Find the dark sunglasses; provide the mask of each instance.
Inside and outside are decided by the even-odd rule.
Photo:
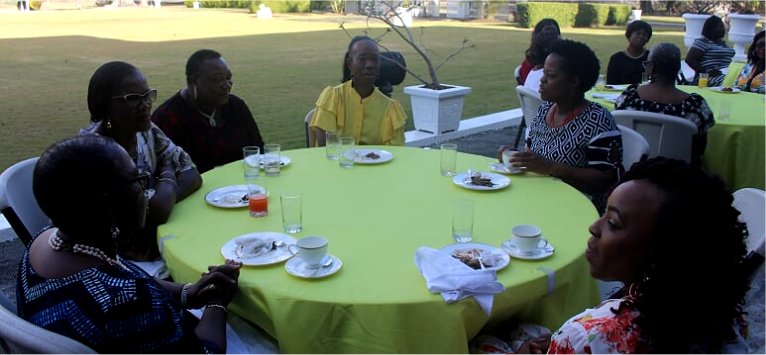
[[[145,103],[150,105],[156,101],[157,97],[157,89],[148,89],[145,93],[141,94],[130,94],[119,96],[113,96],[112,99],[119,99],[123,100],[125,104],[129,107],[134,108],[138,107],[141,103]]]

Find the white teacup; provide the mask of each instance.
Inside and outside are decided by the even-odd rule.
[[[542,237],[542,230],[534,225],[525,224],[514,226],[512,229],[514,244],[523,254],[533,254],[537,251],[544,248],[548,245],[548,241]]]
[[[519,153],[519,151],[515,149],[507,149],[502,152],[502,159],[504,167],[508,170],[509,173],[517,173],[522,171],[522,167],[515,167],[511,165],[510,158]]]
[[[325,238],[316,236],[312,236],[299,239],[296,244],[292,244],[288,246],[288,252],[301,258],[308,268],[314,268],[320,267],[327,256],[328,242]]]

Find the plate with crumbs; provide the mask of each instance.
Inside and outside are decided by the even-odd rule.
[[[454,176],[453,181],[454,184],[467,189],[484,191],[493,190],[498,190],[507,187],[511,184],[511,180],[506,176],[500,174],[485,172],[479,172],[475,171],[470,173],[461,173]]]
[[[379,164],[387,162],[393,159],[394,155],[390,152],[385,150],[373,149],[355,149],[355,155],[354,162],[357,164]]]
[[[205,195],[205,201],[212,206],[223,208],[238,208],[247,207],[249,203],[248,196],[248,185],[231,185],[212,190]],[[256,185],[260,190],[265,191],[265,189],[261,186]]]
[[[488,244],[471,242],[465,243],[454,243],[441,248],[440,251],[457,259],[473,269],[485,269],[498,271],[506,267],[510,262],[510,256],[504,250]]]

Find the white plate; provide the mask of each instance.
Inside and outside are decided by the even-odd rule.
[[[458,174],[453,177],[453,183],[459,186],[467,189],[476,190],[496,190],[504,188],[511,184],[511,180],[507,177],[499,174],[484,172],[480,172],[482,177],[489,178],[494,184],[494,186],[482,186],[470,184],[470,179],[468,173],[464,173]]]
[[[740,89],[736,88],[731,88],[731,91],[724,90],[724,87],[718,86],[716,87],[710,87],[711,90],[714,91],[721,93],[731,94],[740,93],[741,91]]]
[[[342,266],[342,261],[336,256],[328,254],[328,257],[332,259],[332,264],[324,267],[308,268],[300,257],[296,257],[289,260],[285,265],[285,270],[292,275],[301,278],[321,278],[329,276],[340,270]]]
[[[526,171],[523,169],[519,168],[518,167],[516,171],[511,171],[506,168],[502,163],[491,163],[489,165],[492,170],[499,173],[509,175],[514,175],[523,173]]]
[[[223,245],[221,249],[221,254],[227,259],[239,261],[246,265],[268,265],[278,263],[291,258],[292,254],[288,250],[288,246],[296,243],[296,239],[288,235],[274,232],[259,232],[257,233],[250,233],[233,238]],[[285,244],[277,248],[264,254],[253,257],[241,257],[237,255],[236,250],[238,246],[237,239],[256,238],[271,239],[275,241],[281,241]]]
[[[205,195],[205,201],[209,204],[217,207],[226,208],[238,208],[247,207],[249,203],[248,199],[242,200],[242,197],[248,194],[248,185],[230,185],[232,186],[227,186],[216,189],[209,192]],[[262,186],[256,185],[260,190],[265,191],[265,190]]]
[[[355,155],[354,162],[358,164],[378,164],[387,162],[393,159],[394,155],[390,152],[385,150],[371,149],[355,149]],[[371,153],[374,153],[380,157],[372,158],[366,156]]]
[[[550,242],[543,248],[539,248],[534,252],[530,254],[530,253],[523,252],[519,249],[516,246],[512,239],[507,239],[501,245],[503,250],[509,253],[512,257],[520,259],[531,260],[538,260],[546,258],[553,255],[555,249]]]
[[[495,255],[499,262],[494,266],[490,267],[485,265],[485,269],[494,270],[498,271],[506,267],[510,262],[510,257],[505,251],[492,245],[482,243],[469,242],[465,243],[454,243],[441,248],[440,251],[450,255],[456,250],[469,249],[481,249],[486,254],[491,254]]]
[[[606,84],[604,90],[609,91],[623,91],[630,85],[623,85],[625,84],[620,85],[610,84]]]
[[[280,155],[280,166],[281,168],[285,167],[291,163],[291,159],[289,157],[282,155]],[[263,158],[265,157],[262,155],[258,155],[259,163],[260,168],[263,169],[264,167]]]

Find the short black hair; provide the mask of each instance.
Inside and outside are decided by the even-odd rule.
[[[556,54],[564,59],[562,69],[565,74],[578,77],[580,82],[580,94],[583,94],[592,88],[597,81],[600,69],[600,64],[596,55],[588,46],[583,43],[566,39],[555,41],[552,47],[551,54]]]
[[[91,122],[98,122],[107,118],[112,98],[116,93],[116,89],[127,76],[138,71],[136,67],[128,63],[119,61],[113,61],[102,65],[95,71],[90,80],[88,88],[87,101]]]
[[[722,20],[718,17],[712,14],[704,23],[701,33],[702,37],[712,40],[715,38],[711,38],[712,32],[715,27],[720,26],[724,27],[725,31],[725,26]]]
[[[221,54],[215,50],[207,49],[200,49],[192,54],[188,59],[186,65],[185,69],[185,73],[187,80],[187,85],[189,82],[189,76],[197,74],[205,61],[212,59],[216,59],[221,58]]]
[[[33,174],[33,194],[43,212],[52,220],[53,224],[67,234],[85,228],[92,229],[97,224],[104,224],[103,228],[108,231],[113,221],[106,210],[107,196],[119,175],[119,154],[127,154],[116,141],[106,136],[91,134],[65,139],[53,144],[43,153],[36,164]]]
[[[643,21],[638,20],[632,22],[627,26],[625,34],[626,38],[630,37],[632,33],[638,30],[644,30],[647,34],[647,42],[652,36],[652,26],[647,23]]]
[[[368,36],[363,35],[359,35],[352,38],[352,39],[348,45],[346,53],[345,53],[342,65],[342,78],[341,83],[345,82],[351,79],[351,72],[346,64],[348,59],[350,58],[350,54],[354,45],[358,42],[363,41],[370,41],[377,46],[377,42]]]

